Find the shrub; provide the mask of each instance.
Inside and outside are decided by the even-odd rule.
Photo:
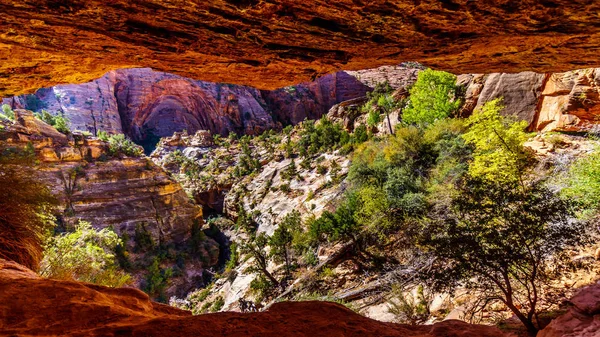
[[[565,181],[566,186],[561,192],[565,197],[574,199],[581,203],[586,208],[590,210],[597,211],[600,207],[600,151],[596,149],[592,153],[575,161],[571,166],[569,170]]]
[[[66,134],[70,133],[69,122],[68,118],[61,115],[57,115],[55,116],[51,114],[46,110],[42,110],[41,113],[36,113],[35,116],[39,119],[52,126],[58,131],[62,133]]]
[[[15,119],[15,115],[10,105],[6,104],[3,104],[1,108],[2,109],[2,113],[0,113],[0,117],[11,120],[13,120]]]
[[[154,257],[153,261],[148,270],[146,277],[146,281],[144,289],[145,292],[152,296],[156,296],[159,301],[165,301],[164,294],[164,290],[167,285],[169,280],[171,277],[173,272],[170,268],[162,269],[160,266],[160,260],[158,257]]]
[[[215,303],[214,301],[210,309],[211,312],[216,312],[220,311],[223,307],[224,305],[224,301],[223,297],[220,296],[216,298]]]
[[[146,223],[137,223],[135,230],[134,241],[136,245],[135,248],[138,251],[148,251],[153,249],[155,245],[151,235],[146,228]]]
[[[422,324],[426,323],[430,316],[430,307],[433,299],[431,294],[427,293],[421,284],[417,288],[415,293],[405,291],[398,287],[393,287],[392,292],[392,297],[388,301],[388,311],[393,314],[394,314],[398,323],[415,325],[416,324]]]
[[[62,234],[49,238],[45,246],[44,257],[41,263],[40,275],[51,278],[75,280],[113,287],[120,287],[131,282],[131,277],[118,269],[118,263],[114,254],[115,247],[122,243],[119,237],[109,228],[98,230],[94,229],[89,222],[79,221],[74,232]]]
[[[381,116],[380,112],[375,110],[370,110],[367,119],[367,125],[371,127],[373,127],[380,123],[381,121]]]
[[[100,139],[107,139],[109,147],[109,154],[113,156],[117,156],[124,155],[131,157],[141,157],[144,153],[143,148],[133,142],[122,134],[111,135],[106,137],[105,135],[99,136]]]
[[[461,103],[457,96],[456,80],[456,76],[452,74],[440,71],[436,71],[431,69],[427,69],[418,73],[418,79],[410,90],[410,101],[407,107],[403,112],[402,119],[405,123],[412,124],[432,124],[437,120],[446,118],[453,115],[458,109]]]

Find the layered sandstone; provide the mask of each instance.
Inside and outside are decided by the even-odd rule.
[[[0,259],[0,335],[54,336],[100,336],[115,335],[148,336],[192,336],[196,335],[217,336],[352,336],[455,337],[498,337],[506,335],[494,327],[468,324],[460,321],[452,320],[433,325],[413,326],[379,322],[359,315],[337,304],[325,302],[285,302],[275,304],[265,312],[244,314],[230,312],[193,316],[188,312],[152,302],[147,295],[138,290],[130,288],[110,288],[83,283],[42,279],[30,270],[13,262]]]
[[[561,71],[577,68],[599,66],[597,55],[600,42],[600,27],[596,21],[600,3],[585,0],[519,1],[496,0],[484,1],[459,0],[387,1],[341,0],[291,1],[195,1],[191,3],[178,1],[72,0],[67,2],[4,0],[0,6],[0,83],[0,96],[19,94],[62,83],[86,82],[114,69],[129,67],[148,67],[202,80],[252,85],[266,90],[302,82],[343,69],[362,69],[411,60],[456,73],[478,72]]]
[[[125,233],[131,239],[127,244],[129,251],[136,250],[135,235],[141,229],[148,233],[156,246],[183,248],[187,247],[193,222],[202,223],[202,210],[191,202],[181,186],[164,171],[146,157],[129,157],[122,155],[109,155],[107,143],[98,139],[75,134],[67,136],[33,116],[32,112],[24,110],[15,110],[16,122],[8,125],[0,137],[0,149],[13,147],[24,148],[32,145],[39,162],[34,168],[23,167],[48,185],[61,203],[59,218],[68,226],[81,219],[90,222],[96,228],[112,227],[122,237]],[[218,244],[208,237],[197,250],[201,261],[189,261],[184,275],[173,282],[167,293],[180,295],[203,284],[203,269],[217,264],[219,256]],[[135,261],[145,259],[144,254],[130,255]],[[138,287],[142,281],[142,272],[136,280]]]

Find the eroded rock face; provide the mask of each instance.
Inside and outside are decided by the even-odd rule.
[[[328,75],[311,82],[272,91],[262,91],[249,87],[198,81],[172,74],[154,71],[144,68],[111,71],[102,77],[89,83],[62,85],[38,90],[34,95],[25,95],[4,99],[3,103],[8,104],[15,108],[23,108],[35,111],[47,110],[55,114],[64,114],[71,122],[71,129],[88,131],[95,135],[100,129],[109,133],[124,133],[150,151],[161,137],[167,137],[178,131],[187,130],[191,135],[199,130],[208,130],[212,133],[227,135],[231,132],[242,134],[257,135],[266,130],[280,128],[282,124],[295,124],[307,118],[312,119],[320,118],[333,105],[346,100],[363,96],[370,89],[355,78],[343,72]]]
[[[457,83],[463,85],[465,89],[464,104],[461,111],[461,115],[466,116],[490,100],[502,97],[505,108],[502,113],[506,115],[511,115],[528,122],[530,131],[594,131],[598,129],[600,110],[600,69],[595,68],[570,71],[563,73],[540,74],[531,72],[526,72],[514,74],[462,75],[458,76]]]
[[[66,136],[33,116],[32,111],[16,110],[16,123],[7,126],[0,138],[0,149],[11,147],[24,148],[31,144],[39,162],[34,168],[23,167],[44,181],[61,203],[61,217],[68,227],[80,219],[90,222],[95,228],[112,227],[119,236],[126,234],[130,239],[127,245],[130,251],[136,250],[136,231],[140,229],[148,233],[155,245],[182,247],[187,247],[194,222],[202,223],[202,209],[191,202],[181,186],[148,158],[144,157],[109,156],[107,143],[98,139],[76,135]],[[219,247],[215,241],[208,237],[196,250],[202,261],[188,261],[184,276],[174,279],[166,293],[181,295],[203,284],[202,273],[203,269],[216,265],[219,258]],[[144,259],[143,254],[131,254],[132,261]],[[143,271],[135,280],[139,287],[143,279]]]
[[[325,302],[285,302],[275,304],[265,312],[246,314],[228,312],[207,315],[193,316],[188,312],[153,302],[141,291],[130,288],[111,288],[76,282],[42,279],[30,270],[13,262],[0,259],[0,334],[13,335],[46,336],[54,335],[69,336],[101,336],[125,334],[135,336],[192,336],[196,335],[229,336],[357,336],[450,337],[499,337],[505,335],[495,327],[469,324],[455,320],[424,326],[412,326],[380,322],[363,317],[337,304]]]
[[[474,1],[463,0],[383,1],[342,0],[290,1],[199,1],[189,4],[156,0],[137,2],[128,1],[74,0],[68,2],[4,0],[2,4],[0,55],[0,96],[19,94],[62,83],[86,82],[114,69],[129,67],[148,67],[202,80],[250,85],[263,89],[271,89],[302,82],[343,69],[362,69],[411,60],[456,73],[480,72],[561,71],[577,68],[598,66],[597,47],[600,43],[600,29],[596,17],[600,4],[594,1],[555,0],[551,1],[508,1],[504,0]]]
[[[562,336],[577,337],[596,337],[600,332],[600,284],[596,284],[583,288],[570,300],[571,306],[568,312],[552,321],[549,325],[538,334],[539,337],[558,337]]]

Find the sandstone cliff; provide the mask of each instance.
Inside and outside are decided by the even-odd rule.
[[[22,108],[37,111],[44,109],[54,114],[61,114],[69,119],[73,130],[88,131],[95,135],[100,129],[112,133],[124,133],[150,151],[160,138],[170,136],[175,132],[185,130],[192,134],[199,130],[206,130],[223,135],[231,133],[255,135],[269,129],[278,129],[283,124],[295,124],[307,118],[315,119],[326,113],[331,106],[340,102],[365,95],[369,88],[353,77],[344,72],[328,75],[311,82],[271,91],[265,91],[243,86],[197,81],[168,73],[158,72],[146,69],[124,69],[112,71],[89,83],[61,85],[38,90],[35,94],[6,98],[2,102],[16,108]]]
[[[95,228],[111,227],[120,235],[129,237],[128,249],[132,251],[136,248],[135,235],[140,229],[149,235],[156,246],[186,247],[194,221],[202,223],[202,210],[192,203],[179,184],[146,157],[111,156],[108,152],[108,144],[98,139],[79,135],[66,136],[33,116],[32,111],[16,110],[16,121],[0,134],[0,148],[14,147],[23,148],[32,145],[39,161],[35,168],[26,168],[48,185],[61,202],[61,212],[58,218],[68,227],[79,219],[91,222]],[[171,283],[170,294],[182,294],[203,284],[203,269],[217,264],[219,254],[218,245],[211,239],[206,239],[198,249],[201,261],[189,261],[187,274]],[[145,261],[152,251],[142,254],[131,254],[133,261]],[[137,285],[142,286],[143,270],[137,276]]]

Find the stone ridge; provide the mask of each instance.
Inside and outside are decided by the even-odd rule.
[[[395,64],[405,61],[418,61],[432,67],[456,73],[518,72],[523,71],[554,72],[599,65],[597,56],[600,43],[600,27],[596,13],[600,10],[600,2],[585,0],[510,1],[428,0],[366,1],[362,0],[264,1],[252,0],[192,1],[71,0],[67,2],[40,0],[3,0],[0,6],[0,97],[28,93],[60,83],[83,83],[98,77],[110,70],[129,67],[148,67],[202,80],[250,85],[263,89],[272,89],[306,81],[343,69],[352,70]]]
[[[338,304],[326,302],[284,302],[275,304],[263,312],[246,314],[230,312],[193,316],[188,312],[150,301],[147,295],[136,289],[128,288],[110,288],[77,282],[43,279],[21,265],[0,259],[0,335],[54,336],[101,336],[120,335],[143,336],[359,336],[446,337],[509,337],[494,327],[468,324],[457,320],[446,321],[432,325],[414,326],[380,322],[361,316]]]

